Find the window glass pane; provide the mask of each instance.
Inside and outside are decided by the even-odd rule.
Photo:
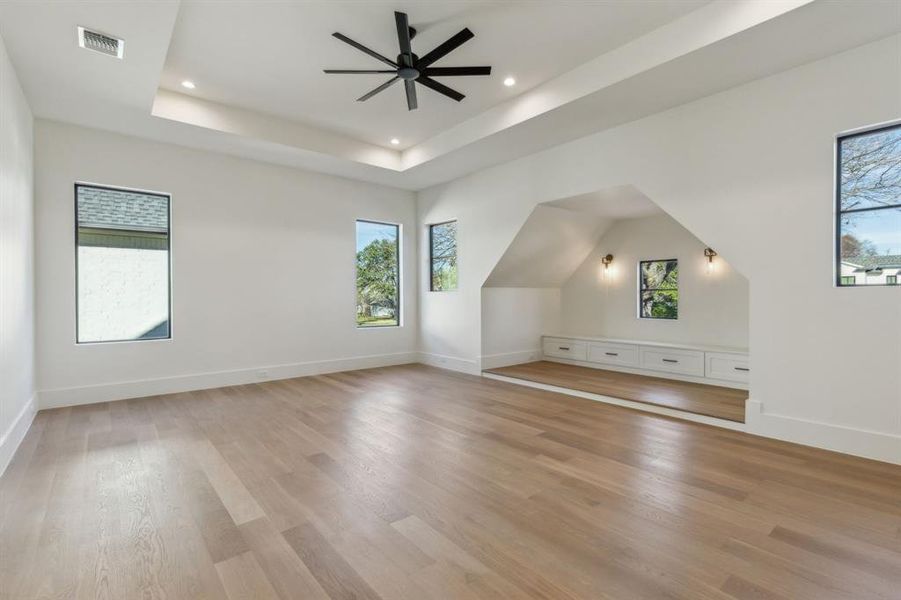
[[[678,265],[676,260],[659,261],[645,261],[640,264],[641,289],[677,288],[678,272]]]
[[[848,212],[840,214],[840,283],[846,286],[844,277],[855,277],[854,285],[885,285],[889,283],[886,278],[901,273],[901,208],[888,208],[856,212]]]
[[[668,260],[643,261],[639,263],[639,314],[640,318],[659,319],[678,319],[678,261],[674,259]]]
[[[841,138],[839,142],[839,173],[840,177],[838,227],[839,262],[837,270],[839,285],[894,285],[901,270],[901,125]]]
[[[397,225],[364,221],[356,221],[356,277],[357,299],[356,318],[358,326],[362,327],[399,326],[400,313],[399,229]]]
[[[77,342],[125,341],[166,338],[170,337],[169,244],[169,197],[161,195],[80,185],[76,189],[77,225]]]
[[[841,187],[840,211],[878,207],[901,204],[901,126],[889,129],[845,138],[840,141],[841,166],[840,164]]]
[[[435,291],[442,291],[453,290],[457,288],[457,263],[456,256],[457,250],[456,233],[457,227],[455,221],[430,226],[430,247],[431,277],[430,290]]]
[[[439,259],[434,259],[432,265],[432,291],[444,291],[455,290],[457,287],[457,271],[455,258],[441,258]]]
[[[663,291],[645,291],[641,292],[640,315],[643,318],[673,319],[678,319],[678,300],[679,292],[676,290],[667,290]]]

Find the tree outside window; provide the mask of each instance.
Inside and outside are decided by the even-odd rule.
[[[400,310],[399,225],[382,223],[359,220],[357,224],[356,283],[356,322],[359,327],[399,326],[400,322]]]
[[[678,283],[678,262],[675,258],[666,260],[641,261],[639,265],[639,318],[656,319],[677,319],[679,298]]]
[[[839,286],[893,285],[901,271],[901,126],[892,126],[845,136],[838,140],[837,231],[838,238],[836,278]]]
[[[456,238],[457,228],[456,220],[429,226],[430,252],[430,291],[448,291],[457,289],[457,242]]]

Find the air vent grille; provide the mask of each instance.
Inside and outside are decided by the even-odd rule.
[[[124,40],[120,39],[82,27],[78,27],[78,39],[80,47],[107,55],[116,57],[122,59],[124,52]]]

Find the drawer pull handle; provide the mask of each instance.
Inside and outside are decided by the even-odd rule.
[[[618,353],[609,352],[605,352],[606,355],[611,356],[618,356]]]
[[[662,359],[663,362],[672,363],[678,363],[679,361],[675,359],[667,359],[666,358]]]
[[[739,371],[748,372],[750,369],[746,367],[734,367],[734,370]]]
[[[570,349],[570,347],[557,346],[559,350],[569,351]]]

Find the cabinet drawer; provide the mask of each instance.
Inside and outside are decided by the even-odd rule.
[[[652,370],[669,372],[700,377],[704,377],[704,353],[699,351],[683,350],[673,350],[642,346],[640,351],[641,359],[641,367]]]
[[[600,343],[596,342],[590,344],[588,350],[588,360],[592,362],[629,367],[638,367],[640,363],[639,356],[639,346],[635,345],[608,343]]]
[[[708,378],[748,383],[750,369],[748,356],[740,354],[720,353],[706,353],[706,360],[705,373]]]
[[[587,350],[586,343],[572,340],[553,338],[546,338],[543,344],[543,351],[544,355],[553,357],[584,361],[587,357]]]

